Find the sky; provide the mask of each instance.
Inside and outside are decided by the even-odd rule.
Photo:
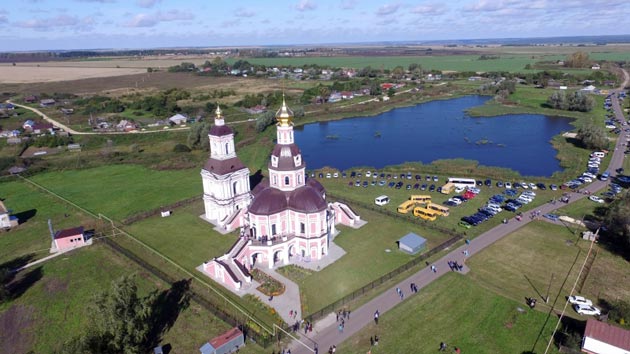
[[[625,21],[630,10],[630,1],[610,0],[466,0],[390,1],[368,0],[52,0],[0,0],[0,35],[1,51],[20,51],[66,49],[197,47],[264,45],[300,45],[385,41],[416,41],[462,39],[547,37],[618,34],[628,34]]]

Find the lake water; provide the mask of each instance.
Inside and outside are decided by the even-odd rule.
[[[482,96],[468,96],[459,98],[425,103],[410,107],[396,109],[371,117],[359,117],[327,122],[309,124],[295,129],[295,141],[300,147],[308,169],[316,169],[327,166],[343,170],[358,166],[369,166],[379,169],[385,166],[418,161],[427,164],[435,160],[461,158],[479,161],[481,165],[509,168],[528,176],[549,176],[560,169],[559,162],[555,157],[557,153],[550,142],[554,135],[573,129],[568,118],[524,114],[493,117],[470,117],[464,111],[472,107],[484,104],[489,98]]]

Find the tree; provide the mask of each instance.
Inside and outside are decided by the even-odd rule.
[[[275,120],[275,113],[272,111],[268,111],[264,113],[259,115],[256,120],[255,127],[258,132],[263,132],[266,128],[267,127],[273,124]]]
[[[588,124],[583,126],[578,130],[577,134],[577,138],[582,141],[583,145],[587,148],[592,149],[607,149],[609,145],[609,141],[606,132],[600,127],[592,124]]]
[[[401,66],[396,66],[392,71],[391,75],[393,79],[400,80],[404,76],[405,72],[403,67]]]
[[[575,92],[572,94],[566,95],[564,91],[555,91],[548,99],[547,103],[553,108],[556,109],[575,111],[587,112],[593,109],[594,105],[594,100],[589,96],[585,94],[580,91]]]
[[[107,348],[110,353],[134,354],[147,352],[143,346],[150,331],[151,305],[154,301],[155,292],[144,298],[139,297],[137,288],[133,276],[125,276],[113,282],[110,289],[96,295],[90,307],[90,318],[93,319],[92,326],[93,331],[86,342],[98,343],[98,347]]]
[[[589,66],[590,64],[589,56],[587,53],[580,51],[573,53],[567,57],[565,61],[565,65],[566,67],[575,68],[584,68]]]
[[[621,249],[626,250],[630,250],[630,192],[625,192],[622,196],[611,205],[606,215],[606,224],[608,227],[608,232],[611,237],[613,242]],[[625,319],[630,321],[630,318]]]
[[[211,128],[211,123],[206,121],[194,123],[191,127],[187,139],[187,145],[193,149],[205,150],[208,151],[209,149],[209,141],[208,134]]]

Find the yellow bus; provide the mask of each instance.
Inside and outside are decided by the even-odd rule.
[[[435,211],[431,210],[421,207],[417,207],[413,209],[414,216],[415,216],[419,217],[425,220],[434,221],[437,219],[437,214]]]
[[[416,206],[416,202],[412,201],[413,200],[408,200],[399,205],[397,211],[400,213],[406,214]]]
[[[441,193],[446,194],[450,194],[455,188],[456,187],[454,183],[448,182],[441,188]]]
[[[449,209],[448,207],[433,203],[429,203],[426,207],[426,208],[435,212],[439,215],[444,216],[448,216],[449,214]]]
[[[414,202],[423,204],[430,203],[431,201],[431,196],[429,195],[411,195],[409,199]]]

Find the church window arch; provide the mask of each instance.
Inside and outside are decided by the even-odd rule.
[[[225,143],[225,153],[228,154],[229,154],[229,143]]]
[[[290,183],[289,177],[287,176],[286,175],[284,181],[285,185],[289,185]]]
[[[234,181],[236,182],[233,182],[233,187],[232,185],[233,189],[232,187],[233,191],[233,195],[236,195],[237,193],[238,181]]]

